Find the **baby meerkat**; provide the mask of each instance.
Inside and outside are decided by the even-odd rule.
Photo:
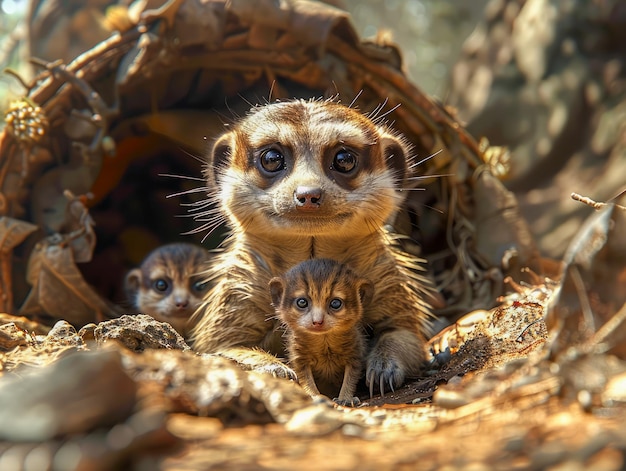
[[[354,395],[363,370],[366,353],[366,338],[362,323],[363,305],[369,303],[373,294],[373,285],[367,280],[358,276],[345,265],[329,259],[313,259],[298,264],[281,276],[272,278],[269,285],[271,298],[278,316],[286,328],[288,358],[306,392],[313,396],[322,393],[332,398],[339,391],[338,397],[332,399],[339,404],[353,406],[361,402]]]
[[[214,284],[197,313],[197,322],[191,334],[192,347],[199,352],[218,353],[255,368],[258,364],[265,372],[272,361],[274,374],[288,376],[293,372],[258,349],[280,356],[283,352],[281,322],[269,321],[275,314],[270,302],[269,281],[307,259],[328,258],[349,265],[355,272],[367,275],[374,285],[374,297],[363,310],[364,321],[372,330],[366,358],[366,384],[381,391],[400,386],[406,378],[419,375],[423,366],[429,307],[425,300],[431,285],[419,272],[422,261],[399,251],[385,225],[392,221],[405,199],[415,167],[407,141],[379,121],[334,101],[313,101],[296,100],[259,106],[215,140],[210,150],[205,173],[210,194],[229,224],[231,232],[210,270],[209,277]],[[213,216],[211,207],[203,216]]]
[[[206,270],[209,257],[208,251],[196,245],[188,243],[172,243],[161,246],[150,252],[139,267],[130,271],[125,278],[125,288],[128,298],[139,312],[149,315],[160,321],[170,323],[181,335],[186,336],[189,327],[189,321],[202,301],[208,289],[208,285],[201,273]]]

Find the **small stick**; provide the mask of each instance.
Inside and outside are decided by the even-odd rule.
[[[573,200],[581,202],[597,210],[601,209],[610,203],[597,202],[588,197],[583,196],[572,191],[571,196]],[[626,210],[626,207],[616,204],[614,205],[621,210]]]

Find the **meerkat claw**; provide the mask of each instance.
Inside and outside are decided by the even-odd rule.
[[[296,372],[292,369],[285,365],[277,363],[273,363],[275,364],[270,364],[259,367],[253,369],[259,372],[268,373],[272,375],[277,378],[285,379],[297,382],[298,378]]]
[[[343,406],[357,407],[360,403],[360,399],[357,396],[348,399],[345,399],[333,398],[333,401],[337,404]]]
[[[374,373],[373,371],[369,371],[367,377],[367,384],[369,385],[370,399],[373,398],[374,394]]]

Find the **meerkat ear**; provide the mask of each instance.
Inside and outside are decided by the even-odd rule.
[[[129,299],[134,300],[135,294],[139,291],[142,281],[142,274],[140,269],[137,268],[132,270],[126,275],[125,280],[124,287],[127,295]]]
[[[397,183],[397,188],[405,188],[409,170],[409,162],[411,157],[409,144],[401,137],[386,132],[380,139],[380,143],[386,166],[392,171]]]
[[[284,285],[282,279],[278,277],[275,277],[270,280],[269,284],[270,294],[271,300],[274,307],[278,307],[280,304],[284,290]]]
[[[359,294],[362,306],[363,305],[370,303],[373,298],[374,292],[374,285],[370,281],[366,280],[361,280],[358,289]]]
[[[232,144],[233,137],[232,133],[225,133],[214,142],[209,151],[207,164],[204,170],[205,178],[211,183],[216,184],[219,180],[220,175],[222,170],[227,167],[232,154],[233,142]]]

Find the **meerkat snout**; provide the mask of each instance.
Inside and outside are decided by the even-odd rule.
[[[320,187],[298,186],[294,193],[294,201],[298,210],[309,211],[318,209],[321,203],[322,195],[322,191]]]
[[[326,316],[325,312],[321,309],[317,308],[313,308],[311,311],[311,324],[313,328],[319,328],[323,326],[324,326],[325,316]]]
[[[176,308],[181,309],[186,309],[189,304],[189,298],[185,296],[186,297],[182,297],[178,296],[174,298]]]

